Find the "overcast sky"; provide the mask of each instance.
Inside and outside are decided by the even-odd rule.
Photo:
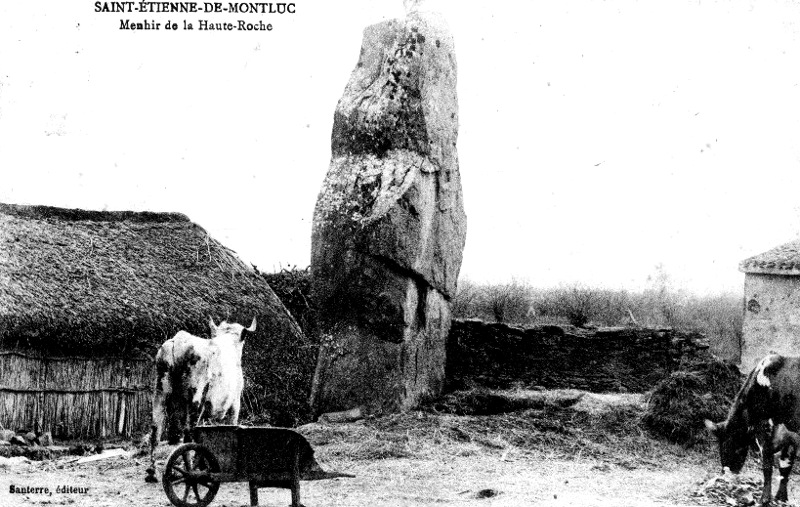
[[[462,276],[478,281],[526,280],[537,286],[577,283],[638,289],[659,263],[686,289],[702,292],[741,291],[743,275],[737,271],[738,261],[798,237],[800,230],[800,24],[800,3],[785,1],[544,1],[468,2],[436,1],[449,22],[456,42],[460,114],[459,155],[468,227]],[[403,14],[402,0],[298,0],[295,15],[246,17],[274,23],[273,32],[122,31],[119,19],[236,21],[236,15],[94,13],[94,0],[2,0],[0,14],[0,201],[95,209],[181,211],[262,271],[309,263],[312,208],[329,163],[332,117],[338,100],[357,61],[364,26]]]

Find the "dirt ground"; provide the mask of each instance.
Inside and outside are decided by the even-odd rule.
[[[620,409],[632,417],[643,407],[641,398],[588,395],[568,410],[549,406],[504,415],[482,416],[460,416],[420,412],[337,425],[310,424],[299,429],[314,446],[318,460],[325,469],[353,473],[357,477],[302,483],[302,502],[308,507],[427,505],[478,506],[669,506],[716,505],[711,498],[693,495],[700,483],[718,472],[715,456],[709,448],[688,450],[651,439],[619,415]],[[170,505],[160,485],[143,482],[147,460],[132,444],[131,455],[78,465],[71,456],[50,461],[7,464],[0,474],[0,506],[63,505],[92,507],[137,505],[148,507]],[[211,506],[226,507],[249,506],[249,495],[246,483],[223,483]],[[260,489],[260,506],[287,506],[291,500],[288,490]],[[760,471],[752,457],[742,475],[757,479]],[[165,445],[158,449],[159,474],[171,449]],[[49,492],[10,493],[10,488],[49,488]],[[791,480],[790,499],[800,492],[797,479]],[[63,487],[88,488],[88,492],[56,492]],[[603,426],[610,420],[617,421],[610,429]]]

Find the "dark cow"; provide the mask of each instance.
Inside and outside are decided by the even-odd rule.
[[[242,390],[244,384],[241,360],[245,332],[254,332],[256,328],[256,318],[248,329],[239,324],[223,322],[218,326],[210,318],[211,338],[205,339],[181,331],[161,346],[155,358],[156,381],[153,405],[153,422],[150,439],[151,451],[151,467],[148,471],[147,481],[155,481],[154,450],[166,426],[167,441],[174,446],[182,439],[188,442],[191,438],[191,431],[202,419],[219,424],[238,424]]]
[[[769,355],[761,360],[750,373],[735,399],[726,420],[716,424],[706,420],[706,427],[717,437],[722,467],[727,467],[734,473],[739,473],[744,465],[750,445],[755,441],[761,449],[764,484],[761,499],[761,505],[768,505],[771,500],[771,485],[774,454],[780,450],[780,469],[781,480],[775,500],[787,501],[787,483],[794,461],[800,439],[796,433],[800,428],[800,358],[777,355]]]

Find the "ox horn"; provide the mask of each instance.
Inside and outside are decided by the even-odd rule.
[[[253,333],[251,332],[255,332],[257,323],[256,321],[256,317],[254,316],[253,320],[249,328],[246,328],[247,331]]]
[[[210,316],[209,319],[209,324],[212,332],[212,336],[214,336],[215,335],[217,330],[217,326],[214,322],[213,317]]]
[[[704,419],[704,424],[707,430],[712,433],[715,434],[722,428],[724,427],[724,423],[715,423],[707,419]]]

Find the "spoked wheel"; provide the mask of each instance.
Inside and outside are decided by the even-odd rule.
[[[220,486],[220,482],[212,477],[210,473],[217,473],[221,470],[218,461],[211,451],[203,445],[196,443],[188,443],[180,446],[173,451],[167,461],[162,481],[165,492],[170,501],[177,507],[206,507],[214,498]]]

